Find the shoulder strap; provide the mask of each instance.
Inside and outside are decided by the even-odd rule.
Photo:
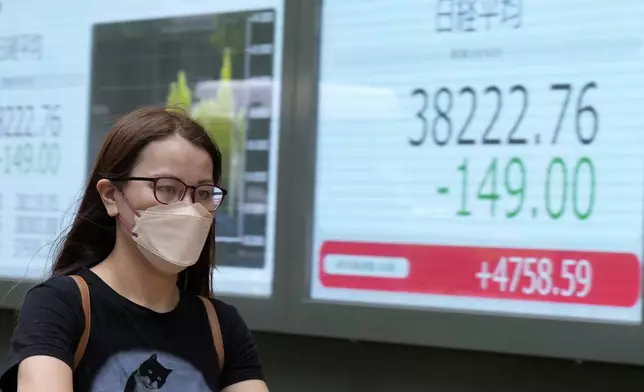
[[[224,353],[224,348],[223,339],[219,322],[217,313],[214,306],[210,300],[202,296],[199,296],[203,303],[206,310],[209,322],[213,340],[217,354],[218,358],[220,371],[223,371],[224,361],[225,358]]]
[[[80,293],[85,321],[85,327],[74,356],[73,365],[73,371],[77,367],[85,352],[88,341],[91,328],[91,304],[89,290],[87,284],[83,278],[77,275],[72,275],[71,277],[77,285]],[[203,303],[207,313],[213,340],[217,354],[219,363],[220,371],[223,370],[225,356],[224,355],[224,348],[223,339],[217,314],[215,309],[211,301],[205,297],[199,296]]]
[[[85,326],[75,353],[73,361],[73,370],[75,370],[83,357],[88,342],[91,325],[91,306],[89,290],[87,284],[83,278],[77,275],[72,275],[71,277],[77,285],[80,293],[85,321]]]

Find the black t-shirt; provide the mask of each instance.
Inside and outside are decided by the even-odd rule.
[[[256,379],[263,380],[260,361],[253,338],[241,317],[235,308],[216,299],[212,300],[218,315],[224,344],[225,362],[221,373],[205,307],[197,296],[182,292],[178,306],[168,313],[158,313],[138,305],[119,295],[89,269],[83,269],[79,274],[85,279],[89,287],[91,299],[91,329],[86,351],[74,374],[74,392],[160,390],[166,392],[218,391],[235,383]],[[75,282],[68,275],[53,278],[34,287],[27,295],[19,314],[18,323],[14,331],[7,360],[0,376],[0,389],[4,392],[16,391],[17,365],[30,356],[41,355],[55,357],[72,366],[74,355],[85,325],[80,294]]]

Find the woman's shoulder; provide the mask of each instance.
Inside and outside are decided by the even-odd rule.
[[[241,315],[235,306],[217,298],[210,297],[209,300],[213,305],[217,315],[222,333],[226,337],[230,332],[235,331],[241,328],[245,329],[246,325]]]
[[[80,293],[78,287],[72,278],[68,276],[55,276],[37,284],[27,292],[18,313],[20,320],[24,322],[38,322],[42,320],[52,321],[52,314],[59,315],[65,315],[66,319],[60,319],[61,323],[67,326],[72,326],[78,321],[83,321],[83,316],[82,303]]]
[[[246,339],[250,334],[249,328],[239,311],[235,306],[217,298],[210,297],[209,299],[213,305],[217,314],[217,316],[222,335],[225,343],[239,339]]]
[[[78,287],[74,280],[69,276],[54,276],[34,285],[27,293],[25,297],[24,305],[28,305],[34,302],[41,305],[64,302],[68,305],[74,305],[81,302]]]
[[[42,286],[49,287],[62,292],[65,292],[77,290],[76,284],[71,276],[65,275],[57,275],[48,278],[42,282],[35,287]]]
[[[217,298],[209,297],[210,300],[214,306],[219,318],[233,318],[240,317],[238,310],[235,306],[221,300]]]

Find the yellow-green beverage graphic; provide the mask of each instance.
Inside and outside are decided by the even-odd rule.
[[[170,110],[182,111],[200,123],[218,146],[222,155],[220,186],[228,191],[226,200],[216,214],[215,229],[217,240],[217,265],[229,268],[264,268],[272,245],[274,204],[275,156],[277,123],[273,108],[276,90],[274,51],[281,47],[275,43],[275,12],[269,8],[235,12],[194,14],[189,16],[171,16],[164,18],[120,21],[95,24],[92,29],[92,76],[90,124],[91,132],[88,154],[93,162],[112,123],[121,116],[138,107],[164,105]],[[204,7],[219,8],[213,3],[204,1]]]
[[[222,173],[221,186],[229,191],[227,201],[223,207],[229,213],[234,213],[238,200],[240,178],[243,174],[244,130],[244,111],[236,108],[232,85],[232,65],[231,50],[227,47],[223,52],[223,59],[216,94],[193,103],[192,92],[188,86],[187,77],[183,71],[179,71],[177,81],[171,83],[167,101],[168,106],[180,108],[186,111],[206,129],[217,144],[222,154]]]

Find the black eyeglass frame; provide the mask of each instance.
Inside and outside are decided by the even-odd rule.
[[[163,202],[158,198],[156,189],[158,181],[163,180],[174,180],[184,185],[184,191],[178,201],[182,201],[190,188],[192,192],[192,200],[195,200],[196,189],[204,186],[213,187],[222,191],[222,198],[220,203],[213,209],[208,211],[212,212],[216,211],[223,203],[228,192],[227,190],[216,185],[207,183],[194,186],[190,185],[175,177],[167,176],[163,176],[159,177],[125,177],[107,178],[113,182],[118,182],[141,181],[152,182],[154,187],[153,191],[155,198],[160,204],[167,205],[170,203]]]

